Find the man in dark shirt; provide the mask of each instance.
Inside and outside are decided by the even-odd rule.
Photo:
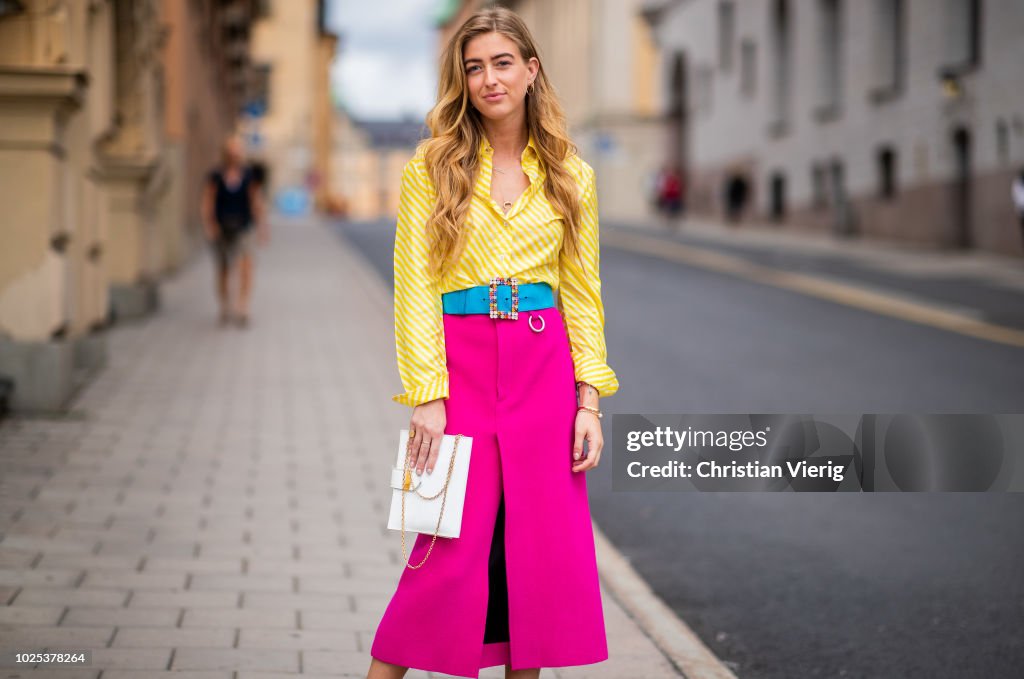
[[[260,245],[265,245],[269,238],[260,183],[251,169],[245,166],[241,141],[236,137],[229,137],[222,146],[222,164],[208,174],[203,193],[201,211],[207,240],[212,244],[217,263],[217,289],[221,312],[220,321],[224,326],[233,319],[244,328],[248,323],[252,281],[254,238],[258,237]],[[231,282],[237,270],[238,294],[236,304],[231,303]]]

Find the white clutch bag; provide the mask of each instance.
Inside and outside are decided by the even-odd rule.
[[[408,568],[419,568],[424,564],[438,537],[457,538],[460,534],[469,469],[472,438],[461,434],[443,435],[436,464],[432,473],[419,475],[407,463],[408,429],[401,429],[397,454],[391,472],[392,503],[390,509],[388,528],[402,531],[402,551]],[[420,564],[414,566],[409,563],[406,549],[405,536],[406,531],[433,535],[431,545]]]

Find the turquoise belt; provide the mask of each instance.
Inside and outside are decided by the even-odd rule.
[[[554,298],[551,286],[547,282],[519,284],[516,278],[493,277],[488,285],[475,286],[442,294],[443,313],[452,314],[489,314],[491,318],[504,319],[517,319],[519,311],[526,311],[542,309],[554,306]]]

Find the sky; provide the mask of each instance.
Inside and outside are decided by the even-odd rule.
[[[433,105],[436,95],[436,31],[431,20],[439,0],[329,0],[327,20],[330,29],[339,35],[339,50],[330,73],[335,101],[340,103],[357,119],[383,119],[394,120],[409,115],[421,120]]]

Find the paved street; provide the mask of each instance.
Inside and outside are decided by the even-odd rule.
[[[394,362],[390,293],[373,271],[330,230],[310,223],[277,224],[270,248],[259,253],[252,326],[247,330],[217,328],[211,260],[202,256],[162,287],[163,310],[146,321],[121,325],[110,332],[110,365],[77,396],[69,415],[53,418],[11,418],[0,425],[0,603],[0,647],[9,650],[93,650],[93,664],[89,669],[55,671],[2,668],[0,677],[138,679],[170,675],[184,679],[269,679],[299,675],[311,677],[364,677],[373,631],[402,570],[398,533],[385,530],[390,456],[398,429],[407,423],[408,409],[388,401],[400,387]],[[678,675],[606,590],[605,606],[612,660],[592,667],[544,671],[541,677],[669,677]],[[444,612],[424,611],[425,624],[443,624]],[[503,677],[499,667],[480,676]]]

